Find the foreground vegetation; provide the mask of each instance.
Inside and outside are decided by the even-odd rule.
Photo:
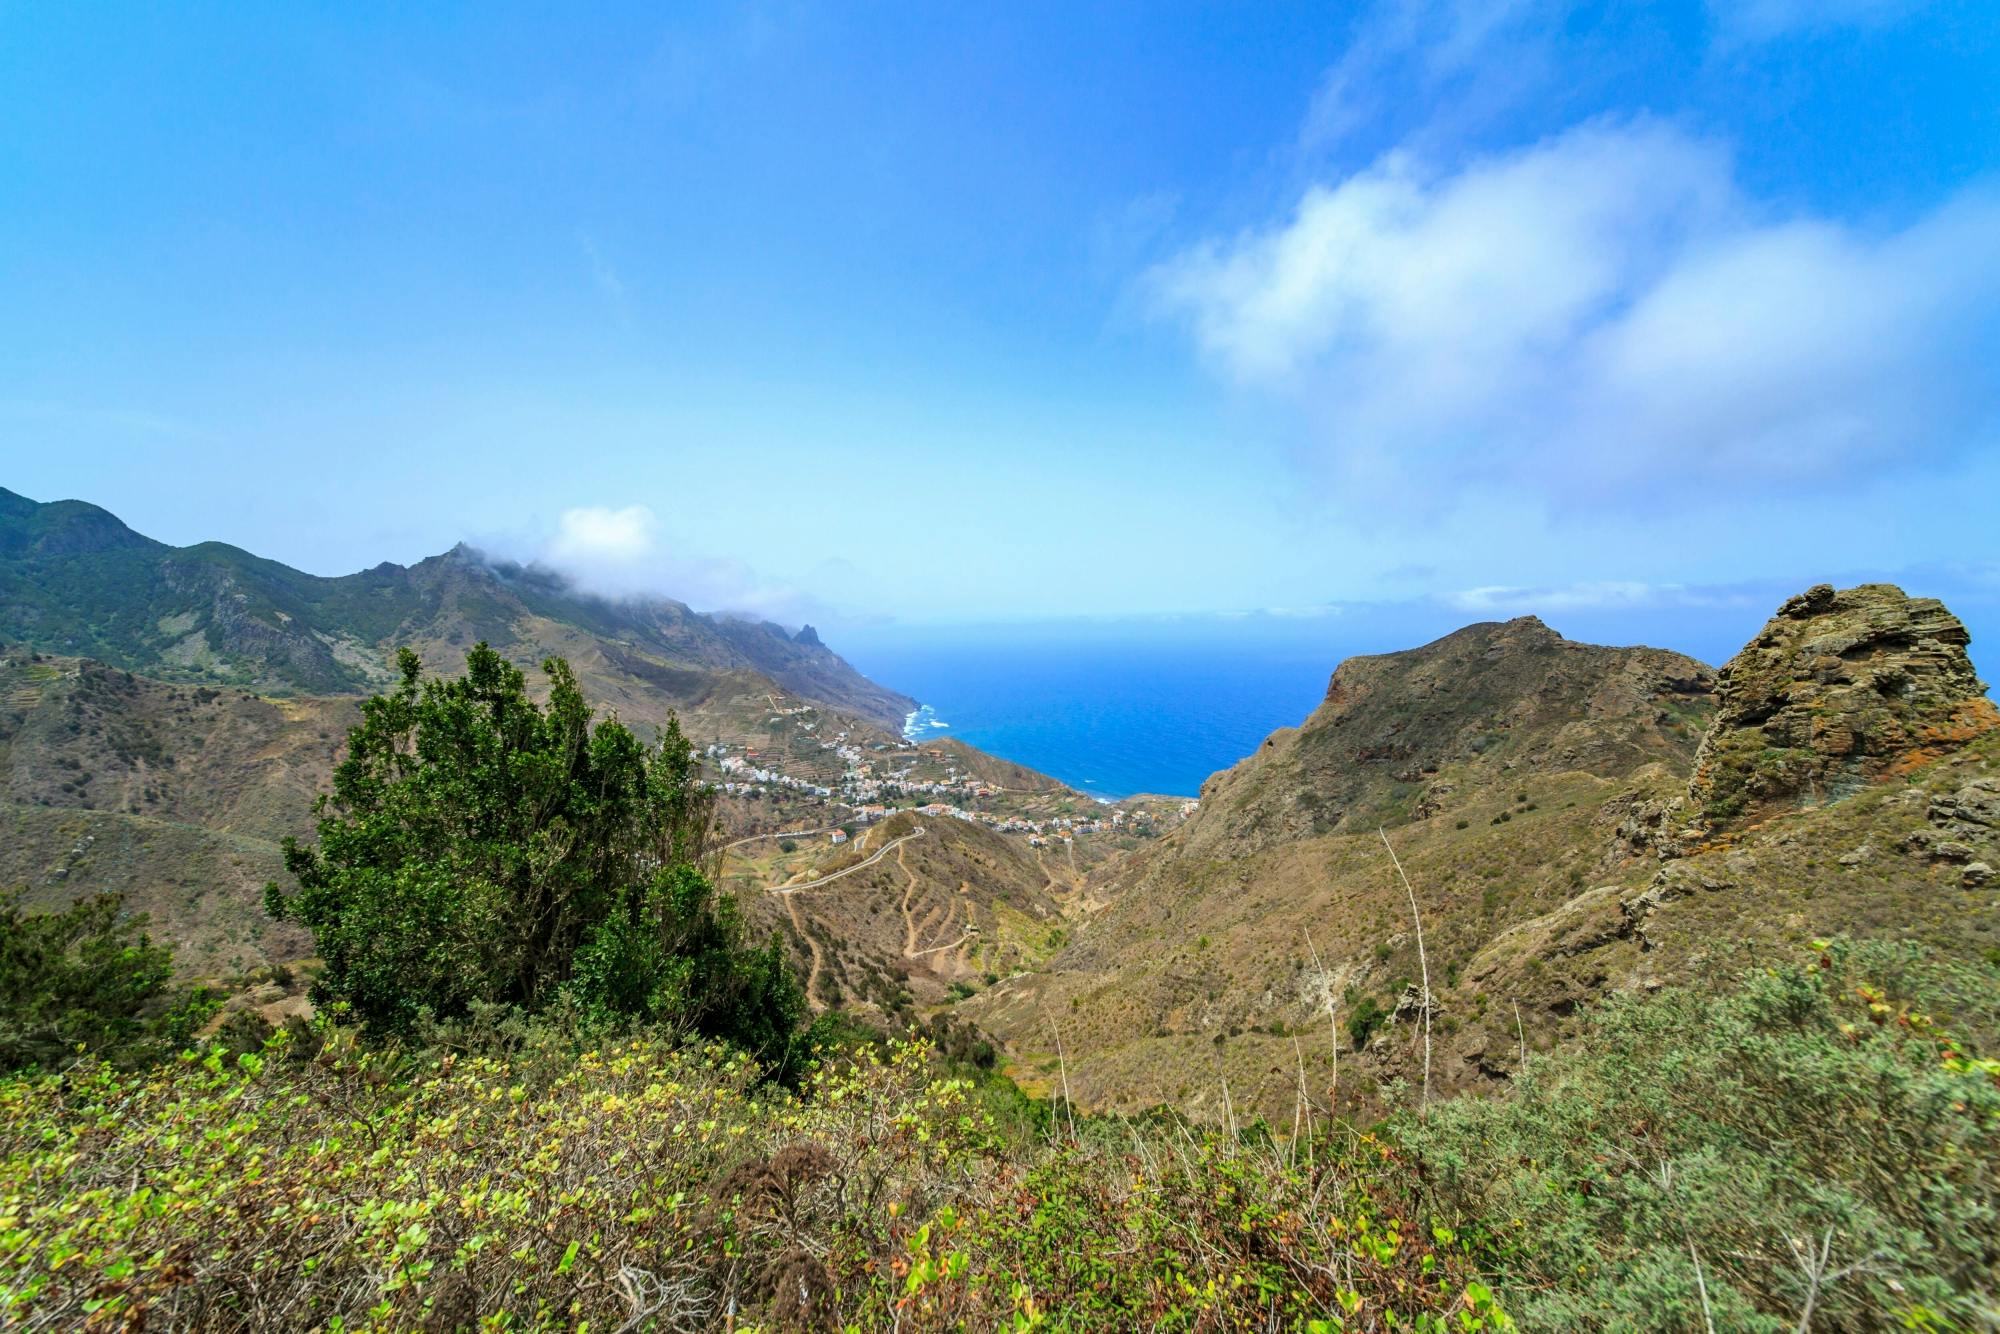
[[[261,1052],[195,1051],[149,1070],[123,1071],[93,1058],[0,1085],[0,1324],[30,1328],[708,1328],[1481,1330],[1522,1329],[1974,1329],[1993,1323],[2000,1262],[2000,1063],[1973,1056],[1953,1025],[1991,1032],[2000,972],[1940,965],[1904,949],[1831,947],[1804,965],[1751,970],[1733,984],[1608,1003],[1572,1050],[1536,1060],[1509,1097],[1449,1102],[1365,1132],[1324,1124],[1295,1138],[1007,1107],[920,1045],[850,1047],[821,1062],[796,1093],[766,1081],[741,1052],[635,1032],[597,1043],[558,1022],[478,1017],[403,1049],[328,1025],[276,1035]]]
[[[1946,963],[1908,945],[1823,943],[1805,965],[1764,968],[1741,958],[1718,969],[1732,984],[1612,996],[1594,1011],[1577,1042],[1552,1057],[1532,1059],[1505,1098],[1460,1098],[1400,1129],[1435,1211],[1476,1236],[1481,1264],[1525,1327],[1652,1330],[1977,1329],[2000,1326],[2000,1061],[1975,1055],[2000,1033],[2000,966]]]
[[[704,862],[714,833],[714,790],[702,782],[692,746],[671,718],[651,748],[614,718],[597,721],[564,659],[544,662],[550,693],[545,708],[530,699],[523,674],[482,641],[469,651],[463,677],[424,679],[415,653],[400,651],[398,687],[365,703],[328,793],[317,800],[317,843],[284,842],[285,860],[298,888],[267,887],[267,909],[309,927],[323,966],[313,997],[343,1006],[373,1033],[405,1033],[427,1018],[455,1020],[476,1006],[499,1004],[534,1014],[556,1004],[579,1008],[599,1021],[636,1020],[693,1031],[741,1046],[785,1078],[794,1077],[806,1000],[775,936],[761,949],[749,946],[734,900],[716,893]]]
[[[1460,1250],[1424,1233],[1362,1169],[1386,1150],[1362,1139],[1342,1161],[1251,1151],[1206,1134],[1135,1137],[1125,1155],[1100,1144],[1009,1141],[960,1079],[941,1074],[920,1046],[822,1067],[801,1096],[765,1087],[742,1056],[632,1038],[552,1064],[544,1052],[435,1058],[392,1071],[389,1059],[336,1034],[314,1053],[281,1036],[263,1054],[192,1056],[143,1075],[94,1063],[1,1086],[0,1323],[36,1328],[149,1324],[179,1328],[711,1328],[1093,1328],[1135,1324],[1187,1328],[1392,1327],[1502,1327]]]
[[[154,943],[124,912],[116,896],[102,895],[82,899],[59,912],[35,913],[24,910],[19,891],[0,895],[0,1070],[65,1064],[80,1049],[93,1051],[98,1059],[126,1066],[149,1063],[187,1043],[221,1003],[204,989],[174,987],[172,950]]]

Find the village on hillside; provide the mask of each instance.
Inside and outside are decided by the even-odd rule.
[[[699,752],[719,792],[739,810],[742,803],[768,803],[788,816],[819,815],[830,843],[844,843],[857,829],[903,811],[979,824],[1000,833],[1023,836],[1035,847],[1066,844],[1090,836],[1154,837],[1193,814],[1198,802],[1180,798],[1137,798],[1111,805],[1066,789],[1009,788],[994,778],[972,772],[968,761],[943,745],[915,742],[829,718],[813,705],[776,706],[765,721],[762,745],[743,738],[710,740]]]

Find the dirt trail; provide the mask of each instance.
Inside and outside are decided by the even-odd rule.
[[[965,929],[958,938],[947,943],[915,951],[908,956],[913,958],[923,955],[952,949],[972,938],[975,933],[970,929]]]
[[[900,905],[905,927],[903,954],[906,959],[913,959],[955,948],[976,935],[969,922],[957,938],[947,943],[918,949],[918,941],[936,929],[950,930],[954,916],[953,904],[947,903],[942,909],[932,908],[925,911],[920,922],[911,911],[911,900],[918,887],[918,882],[899,850],[897,860],[906,878],[906,889]]]
[[[809,951],[810,961],[808,976],[804,985],[804,993],[809,1005],[815,1002],[817,985],[824,968],[823,951],[817,940],[806,928],[793,898],[786,896],[785,902],[789,916],[796,931],[806,944]]]
[[[898,864],[906,878],[906,888],[899,908],[905,924],[905,937],[903,952],[905,957],[914,957],[918,932],[910,907],[911,899],[918,887],[917,878],[907,865],[900,850],[897,855]]]
[[[912,957],[925,952],[916,948],[916,942],[934,938],[942,930],[949,930],[952,920],[950,906],[930,907],[925,909],[916,923],[915,937],[906,949],[906,957]]]
[[[952,929],[952,918],[958,917],[958,904],[947,902],[942,907],[924,914],[924,922],[917,932],[919,939],[938,931],[939,936]],[[958,932],[958,939],[917,950],[913,948],[904,951],[904,958],[921,958],[926,954],[939,954],[944,950],[954,950],[978,934],[968,907],[964,928]]]
[[[1070,874],[1066,877],[1059,877],[1056,870],[1051,867],[1043,850],[1035,850],[1035,858],[1046,879],[1046,890],[1060,899],[1083,889],[1083,875],[1074,860],[1074,844],[1069,846]]]

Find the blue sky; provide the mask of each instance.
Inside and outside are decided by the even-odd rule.
[[[461,540],[558,563],[609,591],[644,590],[868,632],[966,622],[1254,614],[1277,623],[1365,603],[1412,607],[1427,624],[1530,610],[1642,632],[1728,606],[1739,619],[1811,581],[1891,577],[1973,612],[2000,595],[2000,8],[1980,3],[1772,0],[1706,4],[1091,5],[441,6],[0,6],[0,484],[39,498],[86,497],[171,542],[220,538],[325,574],[423,556]]]

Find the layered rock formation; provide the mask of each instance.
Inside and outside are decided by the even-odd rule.
[[[1891,584],[1870,584],[1839,591],[1822,584],[1784,603],[1759,634],[1722,669],[1715,721],[1703,741],[1689,788],[1690,811],[1718,829],[1851,795],[1882,776],[1909,771],[2000,725],[2000,712],[1986,699],[1966,652],[1970,637],[1963,624],[1935,599],[1912,598]]]
[[[1717,711],[1683,797],[1619,801],[1619,844],[1656,851],[1661,861],[1644,881],[1594,885],[1551,912],[1498,935],[1464,968],[1462,991],[1509,997],[1532,1017],[1563,1015],[1609,988],[1660,986],[1740,947],[1782,951],[1815,936],[1889,934],[1947,951],[1992,947],[1997,932],[1989,897],[2000,852],[2000,717],[1971,668],[1965,626],[1939,602],[1878,583],[1840,591],[1822,584],[1790,600],[1721,672]],[[1454,1040],[1465,1061],[1501,1073],[1513,1031],[1502,1022],[1470,1025]]]

